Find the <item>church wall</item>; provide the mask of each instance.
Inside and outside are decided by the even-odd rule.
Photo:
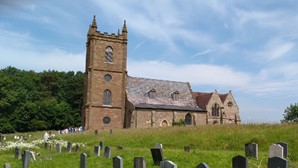
[[[207,120],[208,124],[220,124],[220,115],[218,116],[212,116],[212,108],[214,104],[218,104],[221,107],[223,107],[223,105],[219,96],[216,92],[214,92],[208,103],[206,107],[207,113],[207,118],[208,118]]]
[[[235,115],[238,116],[239,116],[239,109],[232,95],[230,94],[229,94],[226,99],[224,103],[223,102],[224,108],[224,113],[225,111],[224,119],[224,123],[227,124],[231,123],[235,123]],[[232,104],[232,105],[230,108],[228,105],[229,102],[233,103]],[[239,120],[238,123],[240,122]]]

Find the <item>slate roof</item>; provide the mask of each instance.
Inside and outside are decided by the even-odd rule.
[[[206,111],[198,107],[195,101],[192,96],[191,89],[189,83],[185,82],[181,82],[162,80],[144,78],[132,77],[129,76],[127,80],[127,97],[130,102],[137,108],[154,109],[162,109],[182,111],[187,111],[204,112]],[[154,98],[149,98],[148,93],[149,90],[154,90],[156,97]],[[172,95],[174,92],[179,93],[179,100],[173,100]]]
[[[228,95],[228,93],[226,94],[218,94],[222,102],[223,103],[224,103]]]
[[[209,102],[210,98],[212,97],[213,93],[199,92],[192,92],[193,97],[196,101],[198,106],[203,109],[206,110],[206,106]]]

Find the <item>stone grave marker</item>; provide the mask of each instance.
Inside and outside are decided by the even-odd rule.
[[[11,168],[11,164],[9,163],[5,163],[4,166],[4,168]]]
[[[151,152],[154,163],[154,165],[158,165],[159,166],[161,161],[164,161],[164,157],[162,148],[151,148]]]
[[[5,139],[5,138],[4,134],[0,133],[0,142],[4,141]]]
[[[117,146],[117,150],[123,150],[124,148],[124,146]]]
[[[269,158],[274,157],[278,157],[282,158],[284,157],[283,154],[283,147],[280,145],[276,144],[272,144],[269,148]]]
[[[111,128],[110,130],[110,134],[113,134],[113,130]]]
[[[99,135],[99,130],[95,130],[95,135]]]
[[[16,148],[15,146],[15,158],[18,159],[22,159],[21,149],[18,145]]]
[[[254,158],[258,160],[258,144],[256,143],[250,142],[252,143],[249,143],[245,144],[245,156],[249,158],[250,157]]]
[[[77,143],[75,146],[75,152],[78,153],[80,148],[80,147]]]
[[[87,154],[85,153],[81,153],[80,158],[80,168],[87,168]]]
[[[67,153],[71,153],[72,147],[72,143],[71,142],[67,142]]]
[[[171,161],[164,161],[160,162],[160,168],[177,168],[177,165]]]
[[[239,156],[235,156],[232,160],[232,168],[248,168],[248,158],[243,156],[237,155]]]
[[[104,149],[104,157],[108,159],[111,157],[111,148],[108,146],[107,145]]]
[[[35,152],[31,151],[30,150],[31,157],[31,161],[36,161]]]
[[[287,158],[288,156],[288,143],[282,142],[277,142],[279,143],[275,143],[281,145],[283,148],[283,154],[284,158]]]
[[[57,153],[61,153],[61,144],[57,143],[56,146],[56,151]]]
[[[49,143],[47,142],[45,142],[45,149],[48,150],[49,148]]]
[[[163,145],[158,143],[156,143],[155,146],[155,148],[163,148]]]
[[[30,155],[31,157],[31,152],[29,150],[25,150],[24,153],[23,157],[22,168],[28,168],[29,166],[29,161],[31,160]]]
[[[115,156],[117,157],[113,157],[113,168],[123,168],[123,159],[119,156]]]
[[[97,157],[101,156],[100,155],[100,146],[95,145],[94,148],[94,155]]]
[[[144,157],[135,157],[134,160],[134,168],[146,168],[146,162]]]
[[[278,157],[272,157],[268,159],[268,168],[288,168],[288,161],[285,159]]]
[[[191,150],[190,146],[185,146],[184,149],[185,152],[190,152]]]
[[[208,164],[207,164],[203,162],[202,162],[197,166],[195,167],[198,168],[209,168]]]
[[[100,141],[99,143],[101,151],[102,150],[104,149],[104,141]]]

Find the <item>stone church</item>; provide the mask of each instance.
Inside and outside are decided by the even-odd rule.
[[[109,34],[105,32],[103,33],[97,30],[97,25],[95,15],[93,21],[88,30],[86,46],[86,64],[84,84],[84,99],[82,113],[82,123],[86,130],[120,128],[144,128],[166,126],[171,126],[181,121],[188,125],[222,124],[231,123],[237,124],[240,123],[239,110],[231,91],[226,94],[220,94],[216,91],[212,93],[192,92],[191,85],[187,82],[182,82],[133,77],[127,75],[127,29],[125,20],[121,32]]]

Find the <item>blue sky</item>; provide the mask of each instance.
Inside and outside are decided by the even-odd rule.
[[[190,82],[193,91],[213,92],[216,88],[219,93],[225,93],[231,90],[240,109],[240,115],[243,122],[279,122],[283,117],[284,109],[291,103],[296,103],[298,95],[298,4],[293,0],[249,0],[230,0],[226,1],[216,0],[205,1],[201,0],[180,1],[176,0],[99,0],[74,1],[58,0],[47,1],[29,0],[16,0],[12,1],[0,1],[0,69],[11,66],[21,69],[40,71],[46,70],[71,71],[84,71],[85,63],[85,47],[87,31],[94,15],[96,15],[98,30],[102,32],[117,33],[122,27],[124,20],[126,20],[128,31],[128,72],[130,76]]]

